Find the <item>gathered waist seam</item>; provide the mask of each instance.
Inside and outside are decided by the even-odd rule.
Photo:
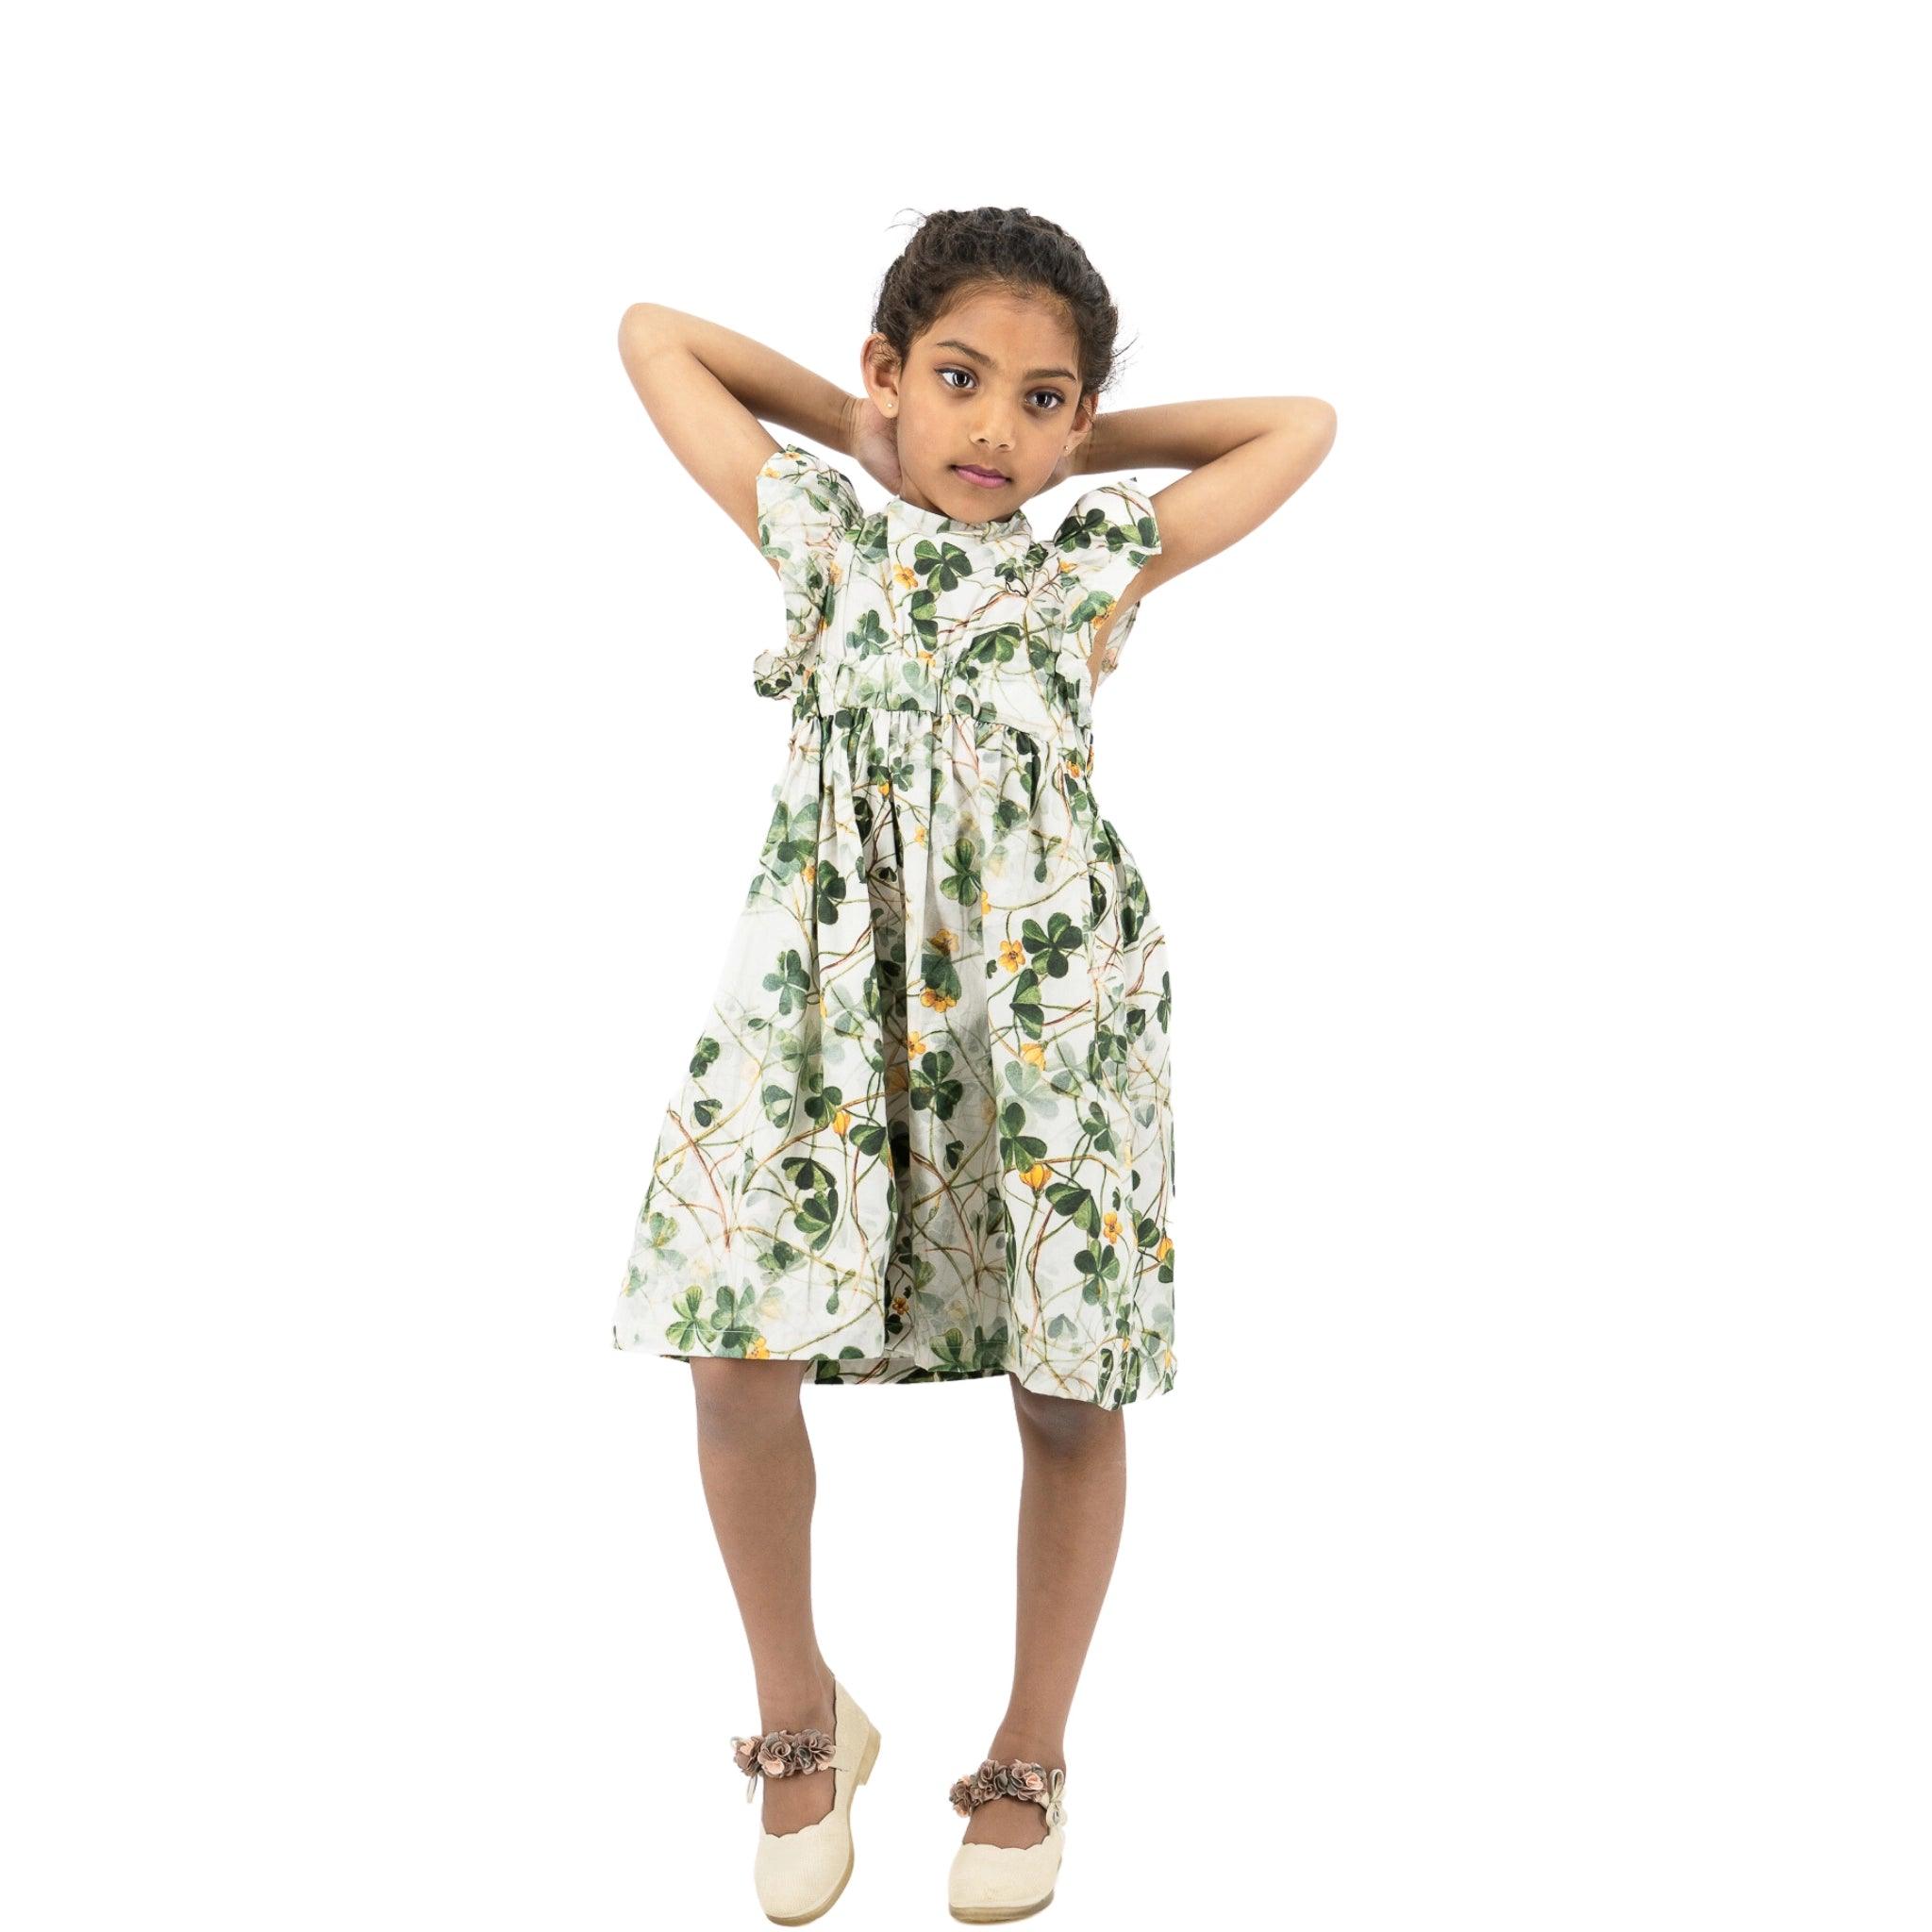
[[[1092,726],[1070,715],[1046,722],[914,706],[838,705],[828,709],[818,708],[808,690],[795,704],[791,714],[793,730],[809,719],[835,725],[840,718],[865,712],[891,718],[960,719],[976,727],[980,725],[1020,733],[1043,743],[1089,751],[1092,741]]]

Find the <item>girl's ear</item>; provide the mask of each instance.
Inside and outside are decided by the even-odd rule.
[[[1098,391],[1087,391],[1081,396],[1076,406],[1074,420],[1069,434],[1068,449],[1070,454],[1078,448],[1091,436],[1097,415]]]
[[[896,416],[900,401],[898,391],[901,370],[898,357],[887,338],[877,331],[867,336],[861,346],[859,357],[861,381],[864,391],[880,411],[890,416]]]

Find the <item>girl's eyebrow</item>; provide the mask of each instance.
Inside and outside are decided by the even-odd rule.
[[[954,347],[991,369],[998,367],[996,362],[991,358],[955,339],[944,339],[934,346]],[[1042,368],[1026,372],[1024,380],[1051,376],[1075,380],[1074,372],[1062,368]]]

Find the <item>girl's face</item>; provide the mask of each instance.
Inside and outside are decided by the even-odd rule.
[[[1084,441],[1093,423],[1093,398],[1082,395],[1077,371],[1077,344],[1071,326],[1050,303],[1003,287],[964,294],[912,342],[903,370],[881,335],[869,337],[862,352],[862,372],[871,398],[895,426],[904,501],[958,520],[977,522],[1006,517],[1051,483],[1060,459]]]

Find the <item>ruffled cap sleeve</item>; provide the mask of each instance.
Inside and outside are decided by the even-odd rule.
[[[1151,498],[1135,477],[1123,477],[1089,490],[1074,503],[1055,533],[1054,543],[1062,581],[1066,633],[1085,661],[1092,657],[1094,627],[1146,561],[1160,551],[1160,537]],[[1108,625],[1095,687],[1113,670],[1141,608],[1138,599],[1116,625]]]
[[[798,690],[815,656],[818,639],[829,622],[834,591],[842,571],[838,555],[842,541],[863,522],[864,514],[849,478],[803,447],[790,442],[773,453],[758,474],[758,544],[762,555],[775,566],[783,595],[786,645],[759,653],[753,665],[754,689],[761,695],[784,698]]]

